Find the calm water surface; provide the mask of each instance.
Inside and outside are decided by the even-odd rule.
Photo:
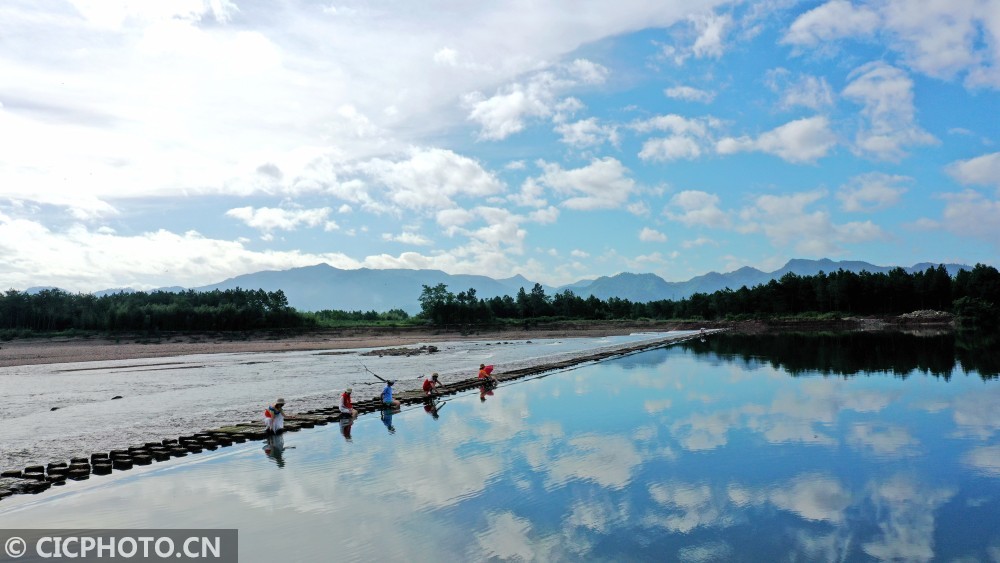
[[[332,425],[285,435],[283,444],[246,444],[79,483],[36,497],[17,497],[0,502],[0,528],[21,527],[239,527],[241,560],[568,560],[793,561],[942,560],[995,561],[1000,559],[1000,386],[991,370],[995,352],[966,357],[951,336],[855,335],[848,337],[717,337],[502,386],[489,395],[473,393],[448,398],[435,412],[416,406],[386,419],[366,414],[350,427]]]

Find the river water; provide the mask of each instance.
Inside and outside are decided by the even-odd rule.
[[[554,362],[576,356],[692,333],[688,330],[665,333],[638,333],[623,336],[505,341],[472,341],[433,343],[439,351],[411,356],[367,355],[376,349],[195,355],[114,361],[53,364],[0,368],[0,387],[3,391],[0,412],[0,469],[15,469],[132,446],[248,420],[259,420],[264,408],[279,396],[287,399],[287,412],[335,406],[344,387],[353,386],[355,400],[377,396],[383,384],[364,369],[398,380],[397,391],[416,389],[431,372],[439,372],[444,383],[476,376],[480,363],[494,364],[501,371]],[[421,344],[405,347],[418,350]]]
[[[19,496],[0,501],[0,528],[238,528],[241,561],[297,560],[746,561],[999,560],[1000,546],[1000,385],[996,380],[996,350],[968,352],[950,335],[765,336],[721,335],[506,384],[487,395],[477,391],[450,397],[435,409],[408,408],[388,419],[366,414],[350,426],[328,425],[285,435],[282,444],[248,443],[68,485],[35,497]],[[269,367],[276,376],[295,377],[278,362]]]

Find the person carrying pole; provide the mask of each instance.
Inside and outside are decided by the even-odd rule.
[[[394,399],[392,394],[393,390],[394,380],[387,380],[386,385],[382,391],[380,397],[381,402],[383,407],[388,408],[399,408],[401,404],[398,400]]]

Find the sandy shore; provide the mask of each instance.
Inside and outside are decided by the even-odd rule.
[[[501,330],[413,328],[370,328],[323,330],[294,334],[265,333],[249,334],[237,333],[138,335],[121,336],[116,338],[90,337],[16,339],[0,343],[0,367],[62,363],[150,358],[196,354],[272,352],[393,347],[435,342],[473,340],[521,340],[535,338],[559,338],[627,335],[637,332],[691,329],[690,323],[636,322],[632,323],[558,323],[539,328],[506,328]]]

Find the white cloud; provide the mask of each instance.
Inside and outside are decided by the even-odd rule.
[[[796,77],[791,77],[791,72],[783,68],[769,70],[766,76],[766,82],[769,88],[780,95],[779,107],[786,110],[798,107],[803,107],[818,111],[833,105],[834,99],[832,89],[824,77],[801,74]]]
[[[698,34],[697,38],[691,48],[692,53],[698,58],[709,57],[720,58],[725,50],[726,35],[733,24],[730,14],[707,14],[689,17]]]
[[[738,138],[727,137],[718,141],[716,148],[720,154],[729,154],[748,151],[757,151],[773,154],[789,162],[796,163],[812,162],[825,156],[837,143],[836,137],[829,127],[829,120],[821,115],[792,121],[762,134],[755,139],[745,136]]]
[[[843,96],[862,104],[862,115],[867,121],[867,126],[861,127],[856,136],[855,143],[857,150],[881,159],[897,161],[906,155],[904,147],[937,143],[936,139],[917,125],[913,100],[913,82],[903,71],[879,61],[860,66],[847,76],[851,81],[844,89]]]
[[[545,224],[551,224],[556,222],[560,214],[560,210],[552,205],[546,208],[535,210],[528,214],[528,219],[534,222]]]
[[[912,181],[910,177],[874,172],[853,177],[848,183],[840,187],[836,196],[842,203],[843,210],[851,212],[870,212],[895,205],[907,190],[903,185]]]
[[[701,149],[697,141],[689,137],[679,136],[649,139],[645,142],[639,154],[640,158],[645,161],[667,161],[681,159],[691,160],[701,156]]]
[[[331,212],[331,208],[304,209],[262,208],[242,207],[228,210],[225,215],[238,219],[247,225],[256,229],[267,232],[275,230],[293,231],[300,226],[316,227],[322,225],[328,230],[335,230],[337,227],[336,223],[327,219]]]
[[[487,171],[475,160],[444,149],[412,149],[407,159],[396,161],[378,158],[363,162],[354,167],[356,171],[385,187],[391,202],[405,209],[446,209],[454,207],[453,197],[470,196],[485,196],[499,193],[504,190],[504,184],[492,173]]]
[[[411,245],[424,246],[431,245],[433,241],[423,236],[416,233],[405,231],[399,234],[383,233],[382,239],[386,241],[398,242]]]
[[[963,236],[968,236],[982,239],[992,243],[1000,242],[1000,201],[989,199],[979,193],[972,190],[966,190],[962,192],[945,194],[942,196],[946,203],[942,213],[941,225],[950,232]]]
[[[654,137],[645,141],[638,157],[645,161],[667,161],[679,159],[696,159],[706,150],[711,150],[713,142],[712,131],[721,127],[721,122],[713,117],[695,118],[688,118],[675,114],[667,114],[633,122],[628,126],[638,132],[665,131],[670,134],[665,137]]]
[[[682,248],[688,249],[695,248],[703,246],[708,245],[718,246],[718,242],[708,238],[704,237],[699,237],[695,239],[683,241],[681,244]]]
[[[687,101],[693,101],[705,103],[709,103],[713,101],[716,94],[713,92],[700,89],[689,86],[682,85],[665,89],[664,94],[668,97],[674,99],[679,99]]]
[[[781,42],[799,47],[824,47],[837,39],[878,37],[884,39],[892,50],[898,54],[909,68],[935,78],[950,79],[965,72],[965,82],[968,87],[1000,88],[1000,21],[996,15],[1000,10],[1000,0],[958,0],[947,2],[932,0],[882,0],[853,4],[847,0],[833,0],[799,16],[791,25]]]
[[[730,226],[730,219],[728,214],[719,208],[720,199],[717,195],[695,190],[685,190],[672,196],[669,206],[664,212],[669,218],[689,226],[701,225],[714,228],[724,228]]]
[[[781,246],[792,246],[796,252],[811,256],[824,256],[842,253],[841,244],[853,244],[882,239],[886,234],[871,221],[834,224],[826,211],[810,211],[805,208],[826,196],[825,192],[819,190],[778,196],[768,195],[758,196],[752,205],[741,210],[740,231],[762,233],[774,244]]]
[[[626,202],[635,190],[635,181],[627,177],[629,170],[616,159],[609,157],[592,160],[590,164],[581,168],[566,170],[554,163],[538,162],[543,170],[543,174],[535,179],[537,184],[548,188],[557,194],[571,196],[561,202],[562,206],[572,209],[583,210],[590,210],[606,208],[619,208]]]
[[[832,0],[801,15],[794,21],[783,38],[781,43],[803,46],[814,46],[833,40],[849,37],[865,36],[874,33],[880,24],[880,16],[868,6],[854,6],[849,0]]]
[[[711,130],[721,126],[721,122],[713,117],[697,118],[687,118],[677,114],[665,114],[642,120],[637,120],[630,123],[629,127],[640,133],[647,133],[653,131],[664,131],[678,135],[687,135],[695,137],[707,137]]]
[[[606,80],[610,73],[609,69],[597,63],[584,59],[576,59],[567,65],[567,72],[578,80],[586,84],[601,84]]]
[[[587,252],[577,249],[575,249],[570,252],[571,256],[572,256],[576,258],[586,258],[590,256]]]
[[[955,0],[947,2],[919,1],[917,6],[908,1],[893,0],[885,3],[883,11],[885,25],[909,66],[932,77],[948,79],[965,69],[976,69],[974,75],[970,77],[972,82],[985,81],[987,69],[978,65],[991,57],[987,52],[978,52],[975,44],[992,34],[994,41],[999,38],[996,26],[991,31],[989,21],[997,19],[995,15],[1000,7],[1000,3],[990,0]]]
[[[550,117],[557,113],[560,93],[580,84],[599,84],[607,78],[608,70],[601,65],[582,59],[578,59],[551,71],[538,72],[525,81],[509,84],[500,89],[490,98],[477,91],[464,97],[469,110],[468,119],[480,125],[480,140],[502,140],[526,128],[528,119]],[[562,107],[561,112],[566,112],[568,108]]]
[[[0,276],[12,287],[24,288],[36,285],[52,285],[71,291],[95,291],[108,288],[125,286],[142,289],[174,285],[189,287],[200,286],[245,273],[305,266],[325,262],[340,268],[360,268],[360,262],[338,253],[311,254],[299,252],[265,251],[250,250],[241,242],[207,238],[194,231],[177,234],[162,229],[133,236],[117,235],[104,229],[92,230],[78,224],[63,231],[52,231],[39,223],[22,219],[14,219],[0,214],[0,255],[4,256],[0,270]]]
[[[654,229],[645,226],[639,233],[639,240],[645,242],[658,242],[662,243],[667,241],[666,235]]]
[[[948,173],[954,178],[963,184],[984,185],[1000,188],[1000,152],[995,152],[970,159],[953,162],[947,168]]]
[[[470,222],[474,219],[474,214],[466,209],[456,208],[451,209],[446,209],[439,211],[436,215],[436,219],[438,224],[446,228],[460,226]]]
[[[457,51],[453,49],[445,47],[434,53],[433,57],[433,61],[438,64],[450,66],[456,66],[458,55]]]
[[[596,118],[589,118],[571,123],[558,123],[554,130],[560,134],[562,142],[578,148],[598,145],[608,142],[616,146],[619,142],[617,128],[612,125],[601,125]]]

